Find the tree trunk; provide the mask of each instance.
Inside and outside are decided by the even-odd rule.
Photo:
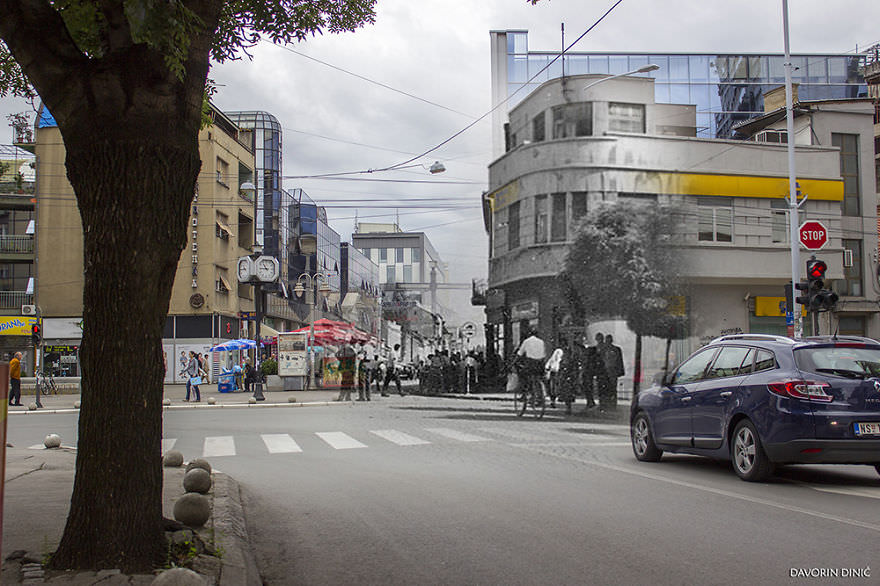
[[[642,335],[637,333],[636,335],[635,352],[635,358],[633,380],[633,399],[639,393],[642,374],[642,363],[641,359],[642,353]]]
[[[168,554],[163,532],[161,439],[162,433],[163,366],[161,339],[179,256],[186,241],[186,224],[200,166],[196,127],[172,113],[157,111],[152,122],[141,117],[126,129],[93,128],[92,133],[69,132],[64,136],[67,149],[66,172],[77,194],[84,231],[83,337],[80,354],[83,386],[75,480],[68,519],[62,540],[50,563],[56,568],[119,568],[126,572],[148,571],[163,564]],[[176,118],[178,130],[170,131]]]

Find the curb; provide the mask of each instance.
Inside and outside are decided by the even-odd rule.
[[[214,498],[212,518],[215,542],[222,553],[219,586],[261,586],[262,582],[254,555],[249,545],[247,530],[241,499],[240,485],[224,473],[214,472]]]
[[[284,403],[272,403],[256,404],[242,403],[206,405],[177,405],[163,406],[163,410],[198,409],[237,408],[267,408],[308,407],[339,405],[343,405],[349,403],[348,401],[339,402],[335,401],[319,401],[320,402]],[[51,413],[55,414],[76,413],[81,409],[71,408],[48,409],[42,408],[36,410],[12,411],[8,411],[8,415],[34,415]]]

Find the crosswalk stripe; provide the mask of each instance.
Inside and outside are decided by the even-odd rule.
[[[518,440],[549,440],[548,436],[530,433],[522,431],[504,429],[502,428],[490,428],[480,428],[480,431],[505,437]]]
[[[342,432],[316,432],[316,435],[328,444],[335,449],[367,448],[367,446],[348,435]]]
[[[488,438],[462,432],[448,428],[426,428],[426,431],[452,439],[464,442],[491,441]]]
[[[172,449],[177,441],[176,438],[166,438],[168,439],[162,438],[161,453],[164,454]]]
[[[236,453],[234,439],[232,436],[216,436],[214,437],[206,437],[204,441],[203,453],[203,457],[234,456]]]
[[[267,448],[270,453],[285,453],[302,452],[302,450],[293,438],[288,434],[263,434],[261,437]]]
[[[430,444],[430,442],[407,434],[396,430],[371,430],[370,433],[371,433],[396,444],[401,446]]]

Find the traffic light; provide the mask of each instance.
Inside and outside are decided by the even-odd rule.
[[[806,296],[798,298],[798,302],[807,306],[810,311],[828,311],[833,309],[839,297],[834,291],[824,289],[825,281],[825,274],[828,268],[826,262],[812,258],[806,262],[807,274],[807,292]],[[804,284],[802,281],[798,286],[799,291]],[[805,302],[801,303],[803,298]]]
[[[801,281],[795,284],[795,288],[799,291],[803,291],[805,293],[803,295],[799,295],[794,299],[797,303],[810,309],[811,303],[811,299],[810,286],[809,282],[805,281]]]
[[[839,297],[834,291],[823,289],[817,292],[813,299],[813,303],[817,311],[829,311],[834,309]]]
[[[42,331],[41,333],[41,328],[40,324],[32,324],[32,339],[35,345],[39,345],[41,341]]]
[[[807,272],[807,277],[812,289],[819,290],[824,287],[824,277],[827,270],[827,264],[823,261],[814,259],[814,257],[806,262]]]

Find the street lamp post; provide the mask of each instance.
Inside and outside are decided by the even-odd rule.
[[[661,67],[655,64],[650,64],[628,72],[612,75],[593,81],[582,88],[582,91],[586,90],[600,83],[603,83],[609,80],[629,75],[640,73],[646,73],[657,70]]]
[[[325,300],[328,297],[331,291],[329,284],[329,273],[318,272],[313,275],[309,273],[303,273],[298,276],[294,292],[297,296],[301,296],[307,291],[303,283],[305,281],[311,296],[311,302],[306,298],[306,302],[310,304],[310,313],[309,346],[310,350],[309,357],[309,364],[311,365],[309,377],[309,388],[316,388],[316,370],[314,358],[314,332],[315,312],[317,304],[317,297],[314,290],[316,285],[318,285],[318,291]]]

